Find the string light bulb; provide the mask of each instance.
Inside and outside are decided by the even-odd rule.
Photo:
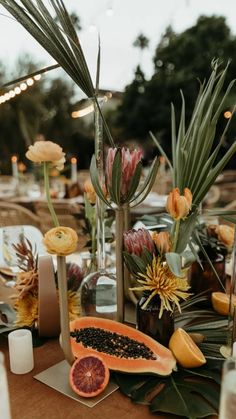
[[[29,80],[28,78],[26,82],[28,86],[32,86],[34,84],[34,80],[31,78],[29,78]]]
[[[0,104],[3,104],[9,100],[13,99],[15,96],[20,94],[28,89],[28,88],[33,86],[35,82],[35,81],[39,81],[41,78],[42,77],[41,74],[36,74],[35,76],[31,77],[28,78],[25,82],[21,82],[18,86],[15,86],[15,88],[8,91],[0,95]]]
[[[21,91],[25,91],[27,88],[28,87],[26,83],[24,83],[24,82],[20,84],[20,87]]]
[[[41,74],[38,74],[33,77],[35,79],[33,80],[39,81],[41,78]]]
[[[21,93],[21,91],[20,87],[17,86],[17,88],[16,86],[14,90],[15,94],[17,94],[17,95]]]

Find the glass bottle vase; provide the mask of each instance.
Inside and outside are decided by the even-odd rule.
[[[174,331],[174,314],[170,311],[164,310],[161,318],[159,318],[160,308],[160,300],[159,296],[153,297],[144,309],[143,306],[150,295],[146,294],[141,297],[137,304],[136,313],[137,325],[137,329],[141,331],[154,339],[165,346],[168,346],[169,340]]]
[[[81,284],[80,296],[81,300],[81,314],[84,316],[90,316],[107,318],[115,320],[117,316],[116,280],[113,274],[107,271],[106,267],[105,252],[105,222],[104,215],[105,211],[104,207],[104,203],[97,195],[96,200],[96,215],[97,253],[97,270],[90,273],[84,278]],[[95,123],[95,154],[99,176],[100,184],[104,184],[104,176],[103,135],[102,122],[98,107],[95,103],[94,105]]]

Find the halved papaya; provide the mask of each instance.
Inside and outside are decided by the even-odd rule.
[[[74,356],[78,358],[90,354],[99,355],[104,361],[110,370],[120,371],[130,373],[151,373],[165,376],[170,374],[176,365],[176,361],[171,351],[147,335],[133,328],[121,323],[111,320],[101,318],[89,317],[81,317],[71,322],[70,321],[71,341],[71,345]]]

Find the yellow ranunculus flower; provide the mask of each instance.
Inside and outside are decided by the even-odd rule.
[[[62,149],[59,145],[53,142],[49,141],[37,141],[32,145],[31,145],[26,153],[26,157],[30,160],[36,163],[47,162],[52,162],[56,167],[58,170],[62,170],[64,166],[65,160],[65,154]]]
[[[187,188],[184,189],[184,195],[180,195],[180,191],[179,188],[174,188],[170,193],[167,199],[167,201],[166,208],[169,214],[176,220],[178,220],[186,218],[189,213],[191,209],[192,203],[192,195],[191,191]]]
[[[50,229],[44,236],[43,242],[49,254],[55,254],[59,256],[65,256],[70,254],[76,251],[78,239],[77,233],[72,228],[60,226]]]

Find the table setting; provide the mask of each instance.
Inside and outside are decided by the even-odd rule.
[[[36,4],[0,0],[0,4],[43,46],[93,103],[94,117],[95,153],[91,160],[90,171],[91,185],[85,191],[85,208],[91,223],[91,264],[82,266],[82,255],[77,257],[78,235],[75,229],[60,225],[50,192],[50,169],[62,170],[66,161],[66,156],[59,144],[52,141],[37,141],[28,147],[26,154],[28,160],[43,170],[45,196],[53,225],[42,237],[27,236],[25,225],[15,245],[11,239],[17,260],[13,287],[8,287],[15,293],[10,309],[4,300],[0,305],[1,318],[0,339],[5,361],[0,353],[0,362],[5,410],[3,419],[19,418],[28,419],[43,417],[93,418],[124,417],[191,418],[216,417],[233,419],[236,415],[234,396],[230,383],[234,383],[236,326],[235,256],[236,252],[235,211],[206,210],[207,222],[204,221],[203,200],[230,158],[236,152],[236,142],[220,160],[219,152],[222,140],[215,146],[214,136],[219,117],[232,82],[224,89],[228,65],[224,67],[216,60],[212,61],[210,78],[200,86],[195,106],[189,122],[185,121],[185,100],[182,95],[181,115],[177,124],[174,105],[171,116],[172,140],[172,160],[168,158],[156,137],[150,134],[169,167],[173,186],[168,195],[157,198],[152,191],[160,163],[157,155],[143,177],[142,149],[131,149],[116,145],[103,114],[99,98],[100,44],[98,48],[96,83],[94,87],[82,48],[63,1],[52,1],[51,6],[59,21],[58,26],[50,12],[40,0]],[[199,277],[206,272],[204,261],[209,263],[211,282],[205,277],[203,286],[195,291],[191,278],[195,261],[200,266]],[[112,233],[113,267],[107,263],[106,220],[109,211],[115,214],[115,222],[108,227]],[[224,272],[217,272],[209,247],[221,254],[224,265]],[[132,208],[140,208],[142,225],[131,225]],[[208,219],[220,215],[225,224],[210,224]],[[225,260],[232,259],[230,276],[225,275]],[[147,204],[153,208],[153,214],[144,213]],[[132,313],[133,324],[127,321],[129,309]],[[2,232],[1,245],[3,249],[6,241]],[[104,135],[110,146],[105,147]],[[0,290],[8,283],[4,281]],[[228,122],[222,135],[227,131]],[[8,395],[7,378],[10,390]]]

